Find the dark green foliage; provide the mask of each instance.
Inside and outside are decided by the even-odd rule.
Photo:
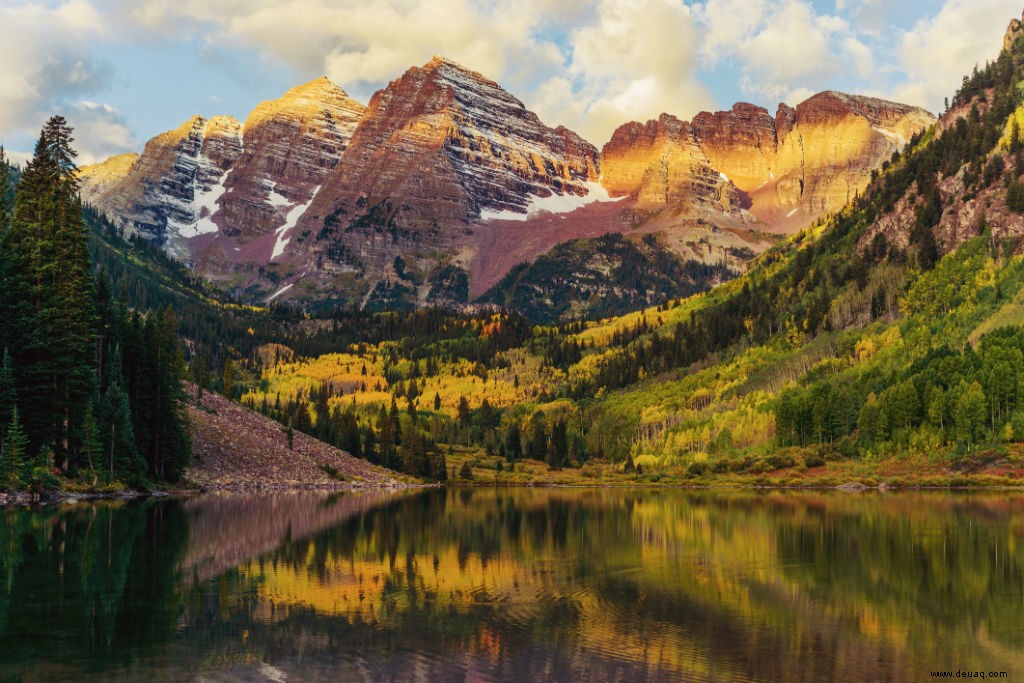
[[[134,481],[143,475],[144,465],[137,450],[131,411],[126,393],[119,383],[111,383],[106,392],[100,405],[98,424],[100,434],[103,470],[110,481],[121,475]]]
[[[463,303],[469,300],[469,279],[468,274],[464,269],[454,265],[446,265],[437,269],[429,276],[430,290],[426,300],[431,303]]]
[[[1024,328],[1001,328],[983,337],[977,351],[969,347],[960,353],[944,347],[934,351],[905,369],[899,369],[886,376],[872,377],[856,385],[834,385],[828,380],[783,392],[775,407],[777,444],[781,446],[802,446],[828,443],[847,436],[855,436],[857,448],[862,452],[874,451],[886,443],[905,447],[912,433],[923,428],[933,429],[943,443],[971,448],[989,441],[1002,440],[1007,432],[1012,436],[1014,422],[1024,407]]]
[[[3,344],[10,349],[16,370],[16,384],[30,451],[51,450],[60,468],[74,471],[81,465],[77,440],[84,418],[84,408],[95,390],[95,323],[89,255],[86,248],[87,232],[81,217],[71,132],[63,117],[55,116],[48,121],[39,139],[33,159],[27,165],[18,186],[11,225],[3,237],[3,261],[0,265],[0,314],[6,319]]]
[[[11,419],[12,414],[16,407],[16,392],[12,361],[8,351],[5,347],[0,365],[0,450],[5,440],[6,429]]]
[[[480,298],[481,302],[497,303],[522,312],[533,320],[543,324],[553,324],[565,319],[595,319],[613,316],[710,289],[713,285],[736,277],[737,272],[725,264],[711,265],[679,259],[652,234],[636,241],[615,233],[596,238],[572,240],[559,245],[531,263],[518,266]]]
[[[88,244],[91,237],[78,198],[77,172],[70,128],[60,116],[51,118],[42,131],[34,157],[21,175],[9,228],[0,235],[0,312],[6,323],[0,330],[0,343],[10,350],[0,373],[0,411],[6,416],[17,404],[26,440],[23,459],[35,463],[17,476],[37,489],[55,485],[50,470],[55,467],[67,475],[103,470],[109,476],[142,483],[148,478],[171,479],[178,477],[190,457],[182,410],[181,367],[176,320],[169,310],[152,316],[130,311],[124,300],[114,303],[107,269],[101,267],[94,277]]]
[[[19,480],[24,480],[28,473],[28,439],[22,428],[17,406],[12,409],[10,420],[6,426],[5,435],[0,462],[0,486],[7,487],[16,486]]]
[[[4,234],[9,226],[10,217],[14,202],[14,170],[8,164],[3,146],[0,144],[0,235]]]

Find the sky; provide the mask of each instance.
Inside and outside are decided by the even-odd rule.
[[[888,98],[940,112],[966,72],[998,55],[1007,23],[1023,13],[1020,0],[503,0],[59,0],[44,1],[0,0],[0,141],[14,160],[26,159],[46,118],[59,112],[74,126],[80,165],[140,149],[152,136],[177,127],[194,115],[231,115],[242,121],[257,103],[280,96],[286,89],[324,74],[361,102],[407,70],[442,54],[500,83],[551,126],[568,125],[600,148],[622,122],[655,118],[664,111],[688,120],[700,111],[726,109],[739,100],[756,103],[773,113],[780,101],[794,105],[816,92],[829,89]]]

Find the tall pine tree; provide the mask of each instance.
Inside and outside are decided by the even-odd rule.
[[[0,311],[8,322],[8,344],[17,370],[16,383],[30,452],[49,448],[61,470],[74,470],[82,465],[80,447],[86,405],[94,395],[96,322],[87,240],[87,229],[82,219],[71,130],[63,116],[53,116],[45,124],[31,161],[26,165],[16,193],[13,218],[4,238],[5,256],[0,281],[3,300]]]

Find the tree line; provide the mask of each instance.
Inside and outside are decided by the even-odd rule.
[[[94,271],[88,248],[88,228],[83,218],[72,130],[63,117],[55,116],[46,121],[30,161],[25,165],[11,200],[0,205],[0,344],[3,353],[0,373],[0,488],[47,488],[56,485],[58,475],[92,482],[117,480],[134,485],[179,479],[190,457],[182,386],[183,363],[178,338],[178,320],[170,307],[147,314],[128,307],[124,291],[116,297],[104,270]],[[10,197],[11,176],[5,159],[0,158],[0,197]]]

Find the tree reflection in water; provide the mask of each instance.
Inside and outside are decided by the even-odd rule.
[[[1001,495],[680,492],[667,490],[455,489],[399,494],[327,495],[312,493],[202,497],[180,502],[88,506],[41,512],[10,511],[0,514],[0,679],[53,680],[424,680],[917,680],[936,669],[997,670],[1024,675],[1024,639],[1018,622],[1024,610],[1024,497]]]

